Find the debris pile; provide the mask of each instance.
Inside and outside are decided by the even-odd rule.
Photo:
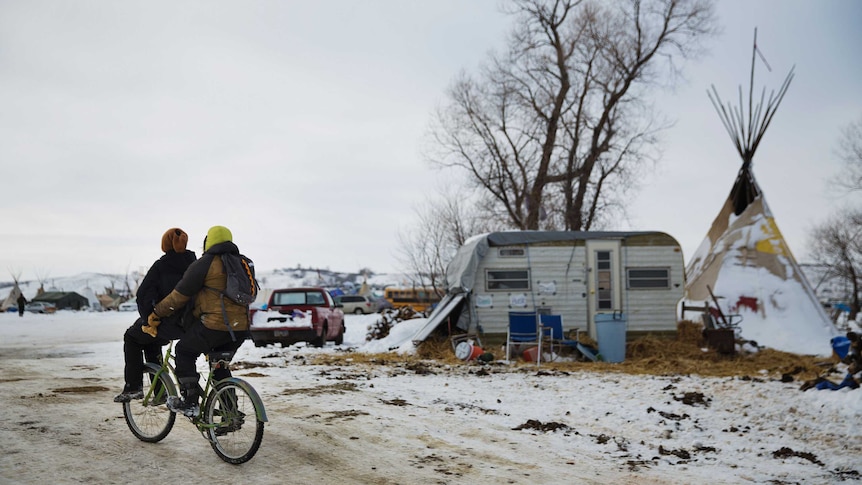
[[[382,339],[388,336],[391,329],[399,322],[416,318],[422,318],[426,317],[423,313],[417,312],[411,307],[405,306],[403,307],[386,309],[382,311],[380,320],[368,326],[366,336],[366,342]]]

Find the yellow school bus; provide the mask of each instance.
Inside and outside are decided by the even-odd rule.
[[[396,308],[405,307],[409,307],[418,312],[424,312],[441,300],[434,288],[389,287],[384,290],[384,298]]]

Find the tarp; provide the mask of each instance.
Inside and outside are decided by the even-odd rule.
[[[415,346],[425,340],[452,312],[464,299],[468,295],[465,293],[459,293],[457,294],[447,294],[437,305],[432,313],[429,317],[427,323],[418,330],[411,339]]]

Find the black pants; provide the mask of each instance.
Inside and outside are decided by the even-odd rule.
[[[138,318],[126,331],[124,335],[124,358],[125,362],[124,373],[125,385],[124,392],[141,388],[144,369],[144,361],[160,364],[162,355],[162,347],[171,340],[181,338],[182,332],[175,322],[169,320],[163,321],[158,328],[157,337],[152,337],[140,328],[147,322],[142,318]]]
[[[221,331],[209,329],[202,324],[197,323],[184,334],[175,347],[176,355],[176,374],[179,379],[189,379],[194,378],[196,383],[199,376],[196,370],[196,360],[200,355],[214,350],[219,351],[236,351],[248,336],[248,331],[234,331],[235,341],[227,330]],[[213,378],[217,381],[231,376],[230,370],[226,368],[220,368],[215,371]]]

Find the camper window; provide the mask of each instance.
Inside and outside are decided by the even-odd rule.
[[[486,291],[501,290],[510,290],[514,289],[521,290],[530,290],[530,281],[529,270],[513,270],[486,270]]]
[[[524,248],[499,248],[498,253],[500,257],[522,257],[526,254]]]
[[[670,289],[670,283],[669,268],[627,268],[627,287],[630,289]]]

